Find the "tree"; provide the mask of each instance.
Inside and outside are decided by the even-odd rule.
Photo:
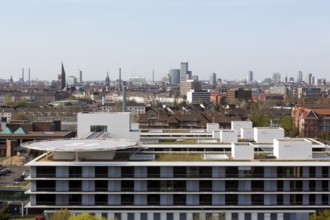
[[[76,216],[72,216],[68,219],[71,220],[106,220],[106,218],[99,218],[94,216],[87,213],[83,213],[81,214],[80,214]]]
[[[287,115],[288,116],[282,116],[280,119],[280,127],[282,127],[285,131],[285,136],[292,137],[294,137],[298,135],[298,133],[297,129],[294,125],[294,122],[292,117]]]
[[[253,126],[256,127],[268,127],[270,123],[270,119],[271,119],[269,115],[258,113],[260,112],[253,112],[251,116],[251,121],[253,122]]]
[[[17,113],[13,116],[12,120],[28,120],[29,122],[30,118],[27,114],[26,114],[23,112],[19,112]]]
[[[56,210],[54,214],[51,218],[51,220],[68,220],[71,216],[71,214],[68,209],[62,209],[60,210]]]
[[[6,220],[10,219],[11,215],[10,213],[10,209],[8,205],[0,209],[0,220]]]
[[[330,219],[330,210],[326,209],[324,210],[322,210],[312,214],[313,215],[310,215],[309,219],[312,220],[326,220]]]

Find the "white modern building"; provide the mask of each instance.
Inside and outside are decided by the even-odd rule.
[[[327,152],[327,146],[310,139],[287,139],[279,138],[268,144],[262,144],[254,142],[237,142],[226,144],[215,142],[208,144],[198,144],[182,139],[180,144],[169,142],[143,144],[130,140],[110,138],[112,130],[110,129],[97,136],[88,135],[88,139],[77,139],[28,143],[23,147],[46,152],[26,165],[31,167],[30,188],[26,193],[30,195],[30,203],[25,207],[29,210],[44,210],[45,215],[54,213],[56,209],[67,208],[74,214],[85,212],[101,217],[125,220],[161,220],[165,219],[182,220],[204,219],[231,220],[235,219],[242,220],[305,220],[317,209],[330,209],[330,158]],[[143,137],[154,141],[158,137],[155,132]],[[96,122],[84,124],[89,128],[101,122],[88,118]],[[304,151],[297,157],[293,156],[299,150]],[[230,134],[236,131],[229,130],[222,135]],[[129,126],[125,125],[128,130],[123,132],[130,132]],[[173,140],[179,140],[176,135]],[[185,132],[188,137],[190,132]]]

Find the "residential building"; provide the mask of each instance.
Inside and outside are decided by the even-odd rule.
[[[298,97],[299,99],[304,97],[309,98],[320,98],[321,96],[321,88],[309,87],[303,87],[301,88],[302,87],[298,88]]]
[[[296,105],[292,112],[292,117],[293,115],[295,125],[299,132],[299,136],[304,137],[316,137],[321,134],[324,133],[329,133],[330,131],[330,105],[310,105],[306,104],[308,105]]]

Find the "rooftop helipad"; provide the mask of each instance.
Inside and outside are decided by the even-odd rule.
[[[101,151],[107,151],[125,149],[131,148],[135,148],[139,147],[138,143],[133,141],[111,138],[113,139],[79,139],[59,140],[49,141],[31,142],[22,144],[22,147],[36,150],[52,152],[78,152]]]

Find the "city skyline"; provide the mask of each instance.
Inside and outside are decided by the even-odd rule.
[[[2,61],[0,68],[0,78],[5,79],[21,77],[21,70],[31,68],[31,80],[36,79],[55,80],[60,71],[59,67],[62,60],[68,76],[76,74],[77,67],[83,71],[84,80],[105,79],[108,70],[110,79],[118,78],[118,68],[122,67],[123,79],[133,75],[152,79],[152,71],[155,70],[155,79],[159,80],[171,69],[180,68],[180,62],[189,62],[189,69],[202,80],[207,80],[210,74],[216,73],[218,78],[233,80],[245,79],[249,70],[253,71],[253,78],[258,81],[271,76],[275,72],[295,78],[300,70],[305,74],[311,73],[317,78],[326,78],[330,71],[327,58],[330,54],[329,32],[327,22],[330,16],[328,12],[330,3],[322,1],[262,1],[258,0],[246,1],[239,0],[229,1],[159,1],[155,2],[145,0],[137,2],[123,1],[85,0],[81,1],[73,0],[49,1],[31,0],[23,1],[15,0],[2,3],[0,10],[0,20],[2,29],[0,57]]]

